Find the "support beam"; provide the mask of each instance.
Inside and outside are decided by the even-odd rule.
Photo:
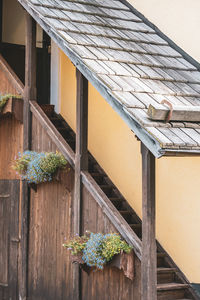
[[[141,284],[141,290],[142,300],[148,300],[157,299],[157,253],[156,248],[155,225],[155,158],[151,152],[146,148],[144,144],[141,144],[142,162],[142,215],[143,213],[142,222],[142,251]]]
[[[31,149],[31,120],[30,107],[29,100],[36,100],[36,23],[28,13],[26,15],[26,46],[25,69],[25,79],[24,102],[24,117],[23,121],[24,125],[23,144],[23,151]],[[22,300],[27,300],[27,292],[28,264],[28,236],[29,218],[28,220],[29,212],[29,197],[30,193],[27,182],[23,181],[22,183],[21,212],[21,232],[20,255],[19,278],[19,298]]]
[[[81,216],[82,200],[81,202],[82,194],[82,190],[81,171],[88,171],[88,146],[87,148],[88,142],[88,83],[87,79],[83,76],[79,70],[76,71],[77,83],[77,91],[76,114],[76,142],[75,165],[75,179],[74,202],[74,233],[79,235],[82,234],[81,229]],[[80,300],[81,293],[80,292],[81,286],[81,282],[79,265],[74,265],[73,276],[73,289],[74,293],[73,298],[75,300]]]

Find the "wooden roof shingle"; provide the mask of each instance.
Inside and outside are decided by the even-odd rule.
[[[65,52],[76,66],[93,84],[103,96],[122,117],[141,140],[157,157],[162,156],[164,152],[170,150],[177,151],[200,152],[200,128],[198,122],[170,122],[154,121],[148,118],[147,110],[150,104],[159,106],[163,98],[169,101],[174,105],[189,108],[200,105],[200,73],[197,67],[184,58],[181,52],[176,50],[141,18],[132,11],[128,7],[118,0],[18,0],[25,8],[58,44],[61,49]]]

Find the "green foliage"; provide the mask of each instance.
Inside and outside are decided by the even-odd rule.
[[[88,237],[84,235],[84,236],[81,237],[77,236],[68,242],[68,243],[62,245],[66,248],[70,250],[72,250],[72,254],[75,255],[80,254],[78,253],[82,253],[83,249],[84,249],[89,238],[90,237]]]
[[[0,98],[0,113],[3,109],[3,108],[7,102],[10,98],[21,98],[21,96],[9,94],[5,94],[7,95],[1,95]]]
[[[116,233],[112,233],[104,235],[100,233],[90,233],[90,237],[84,236],[81,237],[77,236],[68,243],[63,245],[65,247],[72,251],[72,255],[82,254],[82,259],[88,266],[95,267],[98,269],[103,269],[104,264],[108,262],[116,255],[122,252],[129,253],[132,249],[132,247],[128,245],[125,241],[122,241],[120,235]]]
[[[44,173],[48,173],[52,174],[55,173],[58,167],[60,168],[64,168],[66,166],[67,162],[63,155],[62,154],[57,152],[55,153],[49,152],[51,153],[46,153],[46,156],[41,160],[40,167],[43,171]]]
[[[106,260],[107,262],[111,260],[112,259],[114,255],[118,254],[122,251],[129,254],[132,249],[132,247],[128,245],[125,241],[122,241],[119,235],[115,233],[113,234],[107,234],[105,238],[102,247],[102,255]]]
[[[28,181],[28,183],[33,183],[37,184],[42,182],[51,181],[53,178],[53,176],[57,170],[57,169],[66,167],[67,163],[67,162],[63,156],[63,155],[57,152],[56,153],[50,152],[51,153],[43,152],[39,153],[32,151],[25,151],[23,154],[19,153],[19,156],[15,161],[13,168],[21,175],[23,179]]]

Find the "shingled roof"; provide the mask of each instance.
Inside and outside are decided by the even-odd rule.
[[[121,116],[140,139],[158,158],[168,151],[200,153],[200,122],[172,122],[152,121],[147,114],[147,110],[150,104],[158,106],[163,99],[170,101],[172,105],[189,107],[200,106],[200,73],[194,65],[184,58],[181,52],[176,50],[151,27],[127,6],[118,0],[18,0],[67,55],[76,66]]]

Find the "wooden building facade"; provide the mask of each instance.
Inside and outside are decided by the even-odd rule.
[[[156,239],[156,158],[163,156],[184,155],[199,156],[200,147],[196,140],[195,146],[188,147],[188,137],[180,143],[177,137],[172,143],[168,130],[165,137],[161,133],[157,139],[152,133],[168,129],[166,122],[155,124],[142,118],[143,122],[137,123],[132,115],[134,108],[120,103],[119,98],[116,102],[113,95],[121,93],[114,89],[109,93],[108,74],[101,73],[109,68],[104,65],[101,70],[101,59],[96,63],[97,75],[93,64],[88,69],[88,61],[92,62],[94,58],[85,59],[89,52],[80,45],[77,46],[80,51],[78,56],[72,40],[77,33],[74,28],[66,38],[66,30],[59,27],[55,17],[56,3],[47,0],[45,5],[38,0],[30,1],[21,0],[19,1],[26,10],[26,44],[24,50],[24,84],[17,76],[2,56],[0,56],[0,94],[10,93],[23,96],[17,113],[24,118],[18,118],[14,109],[9,111],[3,110],[0,116],[0,264],[0,300],[23,300],[27,299],[52,300],[128,299],[132,300],[181,299],[200,299],[184,275]],[[126,122],[139,140],[141,148],[142,192],[142,221],[114,184],[95,158],[88,150],[88,102],[90,81]],[[100,271],[86,273],[77,263],[72,263],[70,253],[65,250],[62,244],[75,234],[83,235],[86,230],[105,233],[118,232],[126,242],[133,247],[134,267],[134,280],[128,279],[122,271],[109,265]],[[76,135],[63,116],[55,112],[49,102],[50,84],[49,49],[50,37],[59,46],[76,66]],[[39,152],[60,151],[69,162],[70,170],[61,172],[53,182],[41,184],[34,188],[22,181],[12,168],[12,163],[18,152],[33,150]],[[101,18],[102,9],[114,10],[116,14],[134,14],[124,7],[124,1],[115,0],[113,5],[96,1],[93,8]],[[84,0],[76,2],[77,7],[68,8],[67,5],[74,5],[73,1],[66,1],[66,7],[62,8],[63,1],[59,2],[60,20],[62,20],[62,10],[79,15],[78,5],[85,7],[92,5]],[[43,29],[43,49],[38,50],[36,46],[36,34],[37,22]],[[111,68],[111,76],[118,76],[123,81],[123,67],[116,75]],[[43,76],[38,80],[40,71],[40,63],[43,67]],[[3,56],[6,47],[1,42],[1,52]],[[124,101],[131,101],[126,96],[129,91],[124,91]],[[124,21],[123,17],[115,15],[113,19]],[[189,91],[179,97],[192,97]],[[71,47],[62,40],[63,35]],[[137,105],[145,105],[137,99]],[[104,46],[100,44],[100,49],[104,51]],[[197,100],[199,96],[195,94],[193,98]],[[144,92],[136,90],[137,95]],[[197,72],[191,68],[188,72]],[[44,13],[45,21],[40,14]],[[91,36],[99,35],[92,32]],[[56,24],[53,29],[53,19]],[[137,33],[142,28],[136,28]],[[178,66],[178,71],[184,71]],[[86,12],[87,18],[91,13]],[[44,84],[40,84],[45,77]],[[124,58],[121,64],[126,63]],[[118,9],[113,8],[114,3]],[[88,25],[88,19],[84,25]],[[100,77],[104,79],[101,83]]]

